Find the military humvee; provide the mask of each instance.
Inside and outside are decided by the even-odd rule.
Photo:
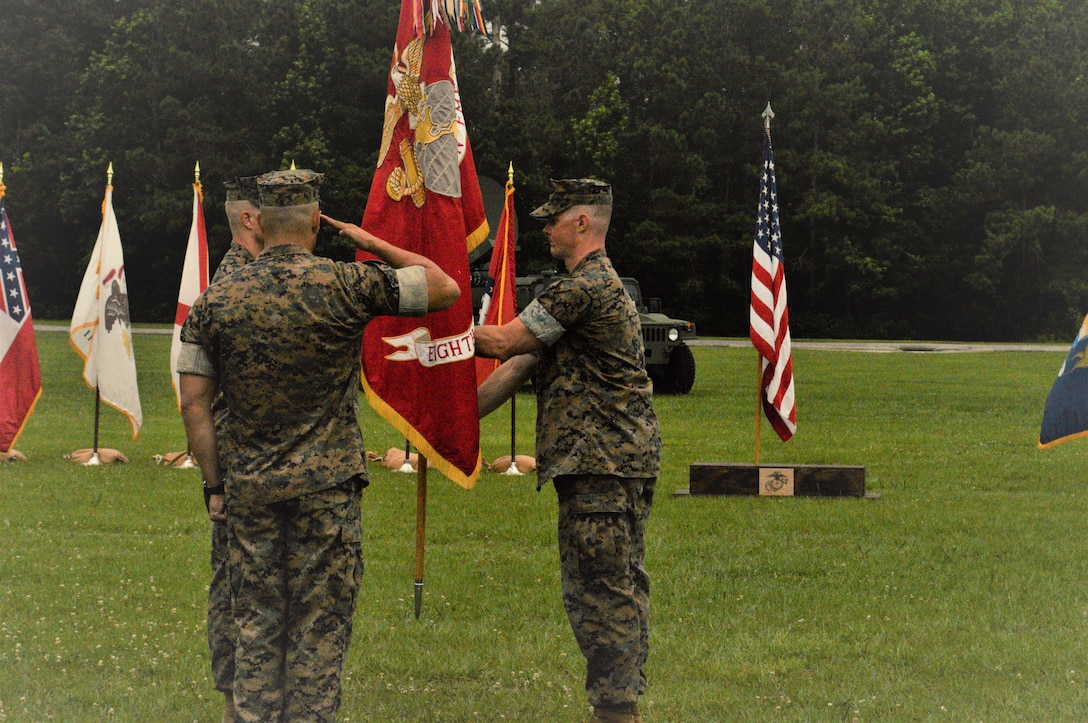
[[[626,290],[634,301],[640,315],[647,367],[657,393],[686,394],[691,390],[695,377],[695,359],[686,341],[697,338],[696,329],[693,322],[671,318],[662,311],[660,298],[643,299],[638,281],[631,277],[621,277]],[[517,277],[517,310],[521,310],[534,298],[545,289],[555,276],[554,271],[530,276]],[[473,282],[474,292],[474,306],[478,312],[479,301],[478,297],[482,292],[482,279],[478,287],[475,273]]]

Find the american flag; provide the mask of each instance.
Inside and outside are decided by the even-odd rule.
[[[18,253],[10,229],[2,195],[4,186],[0,185],[0,296],[0,389],[4,390],[0,397],[0,452],[8,452],[12,448],[41,393],[40,370],[32,320]]]
[[[761,394],[765,414],[779,437],[785,442],[796,432],[796,412],[786,287],[773,154],[769,131],[765,135],[762,170],[753,257],[751,289],[750,339],[762,358],[762,371]]]
[[[1,199],[0,201],[0,272],[3,278],[0,282],[3,289],[3,299],[0,303],[0,307],[15,324],[20,324],[29,312],[25,293],[23,287],[21,267],[18,254],[8,228],[7,214]]]

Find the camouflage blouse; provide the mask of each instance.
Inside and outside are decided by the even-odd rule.
[[[273,503],[326,489],[354,475],[366,476],[365,453],[358,421],[358,406],[361,342],[365,325],[375,316],[389,314],[422,315],[424,308],[404,308],[403,293],[418,300],[420,281],[426,298],[425,278],[405,273],[413,269],[396,270],[379,263],[341,263],[314,255],[297,245],[269,246],[259,257],[210,286],[193,305],[182,331],[182,342],[199,346],[210,363],[228,410],[223,428],[228,440],[219,446],[229,505],[242,506]]]
[[[253,257],[247,249],[239,243],[232,241],[230,246],[218,265],[212,279],[212,283],[216,283],[227,276],[231,273],[252,261]]]
[[[565,474],[606,474],[624,477],[656,477],[660,466],[661,440],[658,422],[652,403],[652,386],[646,370],[638,311],[603,250],[589,253],[570,274],[557,279],[519,315],[530,331],[545,344],[534,380],[537,396],[537,457],[539,485]]]

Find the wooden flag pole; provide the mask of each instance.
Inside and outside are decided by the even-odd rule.
[[[760,463],[761,441],[762,401],[762,382],[763,372],[762,367],[763,363],[762,356],[757,352],[756,358],[757,362],[756,407],[754,463],[757,467]]]
[[[425,539],[427,480],[427,458],[420,453],[417,480],[417,512],[414,599],[414,605],[415,619],[419,619],[421,611],[423,586]]]

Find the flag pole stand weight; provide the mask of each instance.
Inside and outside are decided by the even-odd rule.
[[[405,458],[400,468],[395,471],[401,473],[411,473],[415,471],[410,462],[410,450],[411,448],[410,443],[406,438]]]
[[[422,604],[425,540],[427,479],[427,459],[420,453],[419,458],[419,466],[417,478],[417,516],[416,539],[415,574],[414,589],[414,608],[415,618],[419,620]]]
[[[99,445],[99,432],[100,410],[101,397],[97,385],[95,391],[95,406],[94,429],[92,453],[89,459],[83,463],[86,466],[97,466],[101,464],[100,458],[98,453]]]

